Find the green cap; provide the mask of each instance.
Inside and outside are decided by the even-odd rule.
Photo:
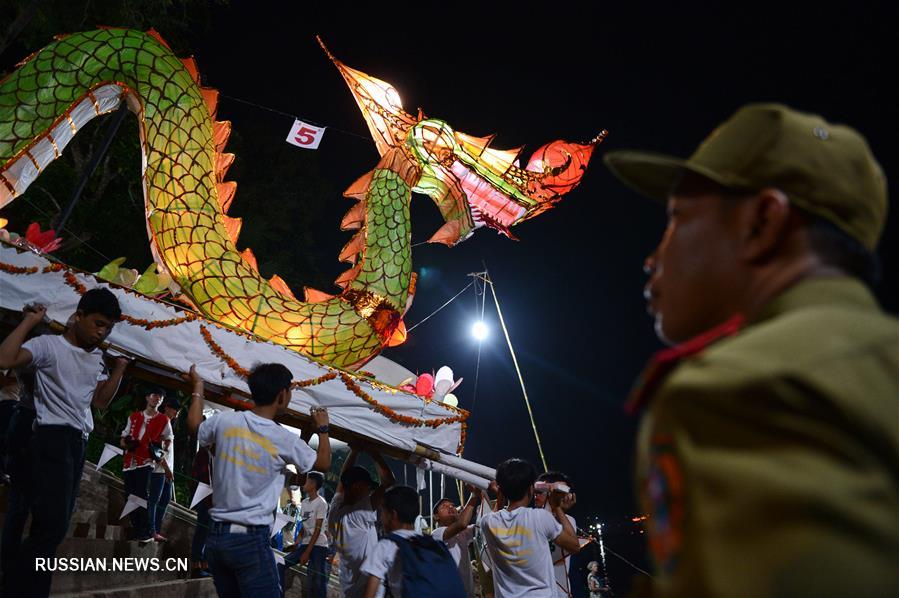
[[[831,222],[873,251],[876,247],[885,223],[888,203],[886,178],[863,136],[848,126],[829,123],[817,115],[798,112],[780,104],[750,104],[741,108],[707,137],[687,160],[646,152],[625,150],[608,152],[604,158],[607,165],[618,178],[642,194],[664,202],[685,170],[698,174],[729,188],[753,190],[774,186],[786,193],[794,205]]]

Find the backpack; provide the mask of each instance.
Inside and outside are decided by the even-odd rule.
[[[384,537],[396,543],[403,573],[402,590],[402,598],[465,598],[466,594],[457,565],[450,554],[445,544],[427,535],[416,535],[406,539],[392,532]],[[399,598],[392,593],[388,587],[388,595]]]

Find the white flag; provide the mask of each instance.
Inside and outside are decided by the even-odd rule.
[[[421,491],[428,487],[427,486],[424,469],[418,468],[416,471],[417,490]]]
[[[96,469],[98,470],[116,456],[124,453],[123,449],[114,446],[107,443],[105,444],[101,455],[96,464]]]
[[[276,563],[277,564],[285,565],[286,566],[284,557],[283,555],[278,553],[274,551],[273,550]]]
[[[481,502],[478,508],[477,517],[479,521],[488,514],[492,512],[492,508],[486,492],[482,493]],[[486,548],[486,542],[485,542],[481,551],[482,566],[486,572],[490,572],[493,566],[492,560]]]
[[[317,149],[325,131],[325,127],[317,127],[296,119],[286,140],[289,143],[302,148],[309,149]]]
[[[120,520],[138,508],[147,508],[147,500],[131,494],[129,494],[126,503],[120,516]]]
[[[197,504],[213,493],[213,489],[210,485],[200,482],[199,482],[196,490],[193,497],[189,508],[193,509],[196,504]]]
[[[281,531],[284,526],[294,521],[294,518],[280,512],[277,512],[273,528],[270,537],[274,537],[277,533]]]

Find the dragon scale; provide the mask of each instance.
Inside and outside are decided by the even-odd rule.
[[[30,57],[0,84],[0,208],[19,196],[89,119],[114,110],[122,100],[138,117],[141,136],[145,209],[151,248],[159,266],[169,272],[187,299],[206,317],[340,367],[352,367],[374,356],[394,333],[407,302],[412,274],[409,200],[420,171],[407,152],[397,149],[385,154],[378,166],[349,189],[347,195],[359,200],[343,220],[343,229],[361,229],[345,247],[340,258],[356,265],[337,280],[344,292],[334,297],[317,291],[307,292],[307,301],[298,301],[281,278],[263,279],[250,249],[240,252],[235,245],[241,222],[226,215],[237,185],[223,179],[235,156],[222,152],[230,132],[230,122],[215,122],[217,91],[200,88],[194,60],[179,60],[156,34],[120,29],[103,29],[61,37]]]

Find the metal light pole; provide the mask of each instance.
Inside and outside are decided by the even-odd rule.
[[[470,276],[475,277],[481,280],[489,286],[493,297],[499,319],[513,362],[518,378],[534,435],[537,445],[539,454],[544,471],[548,471],[548,467],[537,428],[521,371],[502,313],[495,289],[495,285],[490,277],[489,273],[486,269],[482,272],[468,274]]]

